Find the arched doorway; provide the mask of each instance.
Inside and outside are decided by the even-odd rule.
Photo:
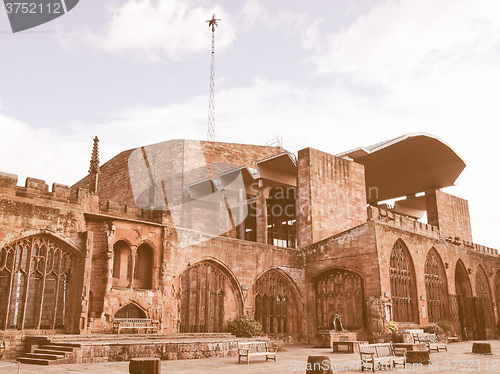
[[[316,287],[316,303],[317,325],[318,331],[332,329],[333,320],[336,314],[340,316],[344,328],[351,330],[360,329],[364,327],[365,315],[365,306],[364,283],[360,275],[354,272],[342,269],[332,269],[321,275],[317,278]]]
[[[478,329],[478,338],[484,340],[488,339],[489,336],[492,337],[494,333],[494,325],[495,327],[493,312],[493,308],[491,294],[486,274],[483,268],[479,266],[476,272],[476,306]]]
[[[122,240],[116,242],[113,246],[113,270],[112,268],[113,284],[115,286],[127,288],[130,283],[130,273],[131,255],[131,251],[130,247],[128,243]]]
[[[425,265],[425,278],[426,294],[428,318],[429,322],[448,321],[449,319],[448,288],[446,274],[441,258],[435,248],[431,248],[427,255]]]
[[[455,274],[455,285],[458,311],[458,321],[461,334],[463,340],[473,339],[476,336],[475,331],[475,314],[472,295],[472,289],[467,271],[462,261],[458,260],[456,265]]]
[[[235,318],[242,313],[242,308],[241,299],[237,290],[236,283],[229,274],[229,272],[220,265],[213,261],[202,261],[190,267],[184,271],[180,277],[180,332],[224,332],[227,321]]]
[[[278,270],[269,270],[259,277],[253,287],[255,310],[254,318],[262,324],[262,332],[269,334],[278,333],[284,333],[288,334],[301,333],[300,315],[301,309],[298,302],[299,297],[295,287],[289,279]]]
[[[134,275],[134,286],[138,288],[145,289],[152,289],[152,283],[154,267],[153,260],[153,249],[147,244],[143,243],[137,248],[135,264]]]
[[[71,253],[68,246],[49,236],[37,235],[19,240],[2,248],[0,252],[0,329],[46,329],[65,328],[70,288]]]
[[[393,320],[399,322],[418,322],[417,297],[415,274],[413,262],[410,254],[406,246],[400,238],[394,245],[390,257],[390,275],[391,291],[393,314]]]
[[[133,303],[129,303],[123,307],[118,310],[115,314],[114,318],[147,318],[146,312],[141,308],[135,304]]]

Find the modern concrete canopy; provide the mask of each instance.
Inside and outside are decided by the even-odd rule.
[[[465,167],[465,162],[449,145],[437,137],[423,133],[413,133],[367,147],[362,147],[337,155],[341,157],[347,157],[356,162],[364,165],[367,194],[367,202],[372,203],[404,196],[410,196],[420,192],[452,186]]]

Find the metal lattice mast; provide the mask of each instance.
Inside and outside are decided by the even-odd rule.
[[[211,61],[210,78],[209,101],[208,120],[208,124],[207,141],[215,141],[215,86],[214,82],[215,62],[215,27],[218,26],[217,21],[220,21],[220,19],[216,19],[214,13],[212,18],[206,21],[212,28],[212,40]]]

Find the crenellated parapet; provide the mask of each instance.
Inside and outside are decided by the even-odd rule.
[[[367,219],[377,222],[381,222],[387,225],[408,231],[444,240],[448,243],[465,247],[477,252],[493,256],[499,256],[499,251],[496,249],[474,243],[463,239],[459,237],[450,237],[442,238],[440,235],[440,231],[437,227],[411,218],[396,214],[374,206],[369,205],[367,209]]]
[[[138,220],[168,225],[173,223],[169,212],[165,210],[152,210],[142,209],[132,205],[124,204],[120,204],[112,201],[108,201],[100,206],[99,213],[103,215],[107,215],[120,218]]]
[[[82,205],[86,205],[88,208],[97,207],[98,196],[93,197],[86,189],[79,188],[72,197],[70,186],[58,183],[53,183],[50,190],[49,185],[43,180],[30,177],[26,178],[25,186],[18,186],[18,175],[8,173],[0,172],[0,197],[10,198],[15,197],[27,198],[35,200],[41,200]],[[95,199],[95,202],[90,201]]]
[[[372,221],[384,223],[384,224],[404,230],[432,237],[438,239],[440,236],[440,230],[435,226],[401,215],[370,205],[367,209],[367,218]]]
[[[499,256],[499,251],[496,249],[489,247],[477,244],[473,244],[473,247],[475,251],[489,255],[495,256]]]

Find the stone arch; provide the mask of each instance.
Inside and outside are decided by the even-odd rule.
[[[418,305],[417,298],[416,279],[413,261],[406,244],[399,238],[394,245],[390,257],[390,276],[391,292],[393,315],[393,320],[399,322],[414,322],[418,323]]]
[[[179,317],[180,321],[180,332],[220,332],[225,331],[228,321],[235,318],[243,313],[242,298],[240,288],[236,279],[226,266],[219,261],[211,259],[204,259],[188,266],[180,276],[179,283],[180,305]]]
[[[137,249],[134,270],[134,286],[138,288],[147,289],[151,289],[153,285],[154,255],[154,250],[152,246],[148,243],[142,243]]]
[[[448,295],[449,293],[446,273],[444,265],[440,255],[434,247],[432,247],[427,254],[425,264],[425,282],[427,306],[428,321],[431,322],[445,321],[449,320],[449,300]]]
[[[492,337],[494,333],[495,327],[491,291],[486,273],[483,267],[479,265],[476,271],[475,283],[476,295],[476,305],[478,332],[478,338],[484,340],[488,339],[488,337]]]
[[[470,338],[474,338],[475,334],[476,318],[471,285],[467,270],[461,259],[459,259],[456,264],[455,271],[455,286],[457,310],[455,314],[456,324],[460,330],[461,335],[463,340],[467,340]]]
[[[365,293],[365,283],[363,277],[357,272],[347,269],[336,267],[325,271],[312,278],[315,286],[317,331],[333,329],[333,321],[336,314],[340,316],[344,329],[353,330],[364,328],[366,320]]]
[[[147,318],[147,311],[138,303],[134,302],[130,302],[116,311],[115,315],[114,313],[114,318]]]
[[[271,268],[259,275],[252,287],[250,294],[253,298],[254,308],[254,318],[261,323],[263,332],[267,334],[302,334],[302,321],[303,307],[299,290],[296,284],[288,274],[279,268]]]
[[[71,287],[71,266],[74,255],[77,251],[62,240],[47,233],[40,233],[16,240],[0,249],[0,329],[45,329],[66,328],[68,309],[69,291]]]

